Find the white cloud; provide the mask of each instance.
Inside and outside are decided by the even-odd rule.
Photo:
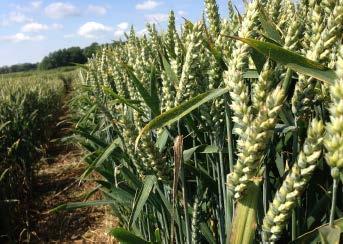
[[[20,4],[10,4],[9,6],[16,9],[17,11],[24,12],[31,12],[39,10],[41,8],[43,1],[39,0],[36,0],[32,1],[28,2],[30,3]]]
[[[44,31],[49,29],[48,25],[43,24],[35,22],[30,23],[26,24],[21,28],[22,33],[23,32],[37,32]]]
[[[178,13],[178,15],[182,16],[186,16],[187,14],[187,12],[182,10],[180,10],[176,13]]]
[[[14,23],[15,24],[27,23],[33,21],[32,18],[27,17],[26,15],[19,11],[13,11],[7,14],[2,16],[2,19],[0,19],[0,26],[8,26]]]
[[[149,10],[153,9],[162,4],[163,3],[151,0],[146,0],[148,1],[145,1],[141,3],[140,3],[135,6],[137,10]]]
[[[14,12],[10,12],[7,17],[7,19],[9,22],[16,23],[20,23],[29,22],[33,20],[22,13],[20,12],[16,12],[16,11]]]
[[[65,27],[61,24],[55,23],[51,25],[51,28],[55,30],[59,30],[64,28]]]
[[[14,35],[4,36],[0,36],[0,41],[8,41],[18,43],[18,42],[27,41],[40,41],[45,39],[45,37],[41,35],[32,36],[21,33],[17,33]]]
[[[151,23],[158,23],[163,22],[167,20],[168,20],[168,16],[167,14],[157,13],[156,14],[152,14],[148,15],[145,16],[147,21]]]
[[[80,13],[75,6],[69,3],[58,2],[54,2],[46,7],[45,9],[45,13],[48,17],[56,19],[71,16],[76,16],[80,15]]]
[[[78,36],[79,35],[86,38],[96,38],[102,36],[111,31],[112,31],[112,28],[108,26],[106,26],[100,23],[94,22],[87,22],[79,28],[78,32]]]
[[[125,30],[127,30],[129,26],[129,23],[127,22],[121,22],[121,23],[117,25],[118,29]]]
[[[98,16],[106,15],[107,11],[107,8],[103,6],[97,5],[88,5],[87,9],[87,13],[91,14],[100,15]]]
[[[45,24],[43,24],[36,22],[30,22],[32,23],[25,24],[21,29],[22,32],[38,32],[50,30],[50,29],[55,30],[62,29],[63,27],[63,25],[55,23],[49,26]]]
[[[115,38],[119,38],[123,36],[125,32],[124,30],[119,29],[115,31],[114,34]]]
[[[118,24],[116,29],[114,33],[115,38],[119,38],[123,36],[125,32],[128,28],[129,27],[129,23],[127,22],[122,22]]]
[[[29,4],[31,5],[33,9],[39,9],[41,6],[43,2],[44,1],[36,0],[38,1],[33,1]]]

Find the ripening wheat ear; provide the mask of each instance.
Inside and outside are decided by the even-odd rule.
[[[240,127],[242,131],[245,131],[251,119],[249,101],[248,88],[244,81],[243,76],[243,69],[247,67],[248,63],[249,50],[249,46],[241,42],[237,42],[230,57],[224,57],[228,63],[228,70],[224,72],[223,77],[225,85],[230,88],[230,92],[231,102],[230,106],[234,114],[233,121]],[[258,12],[258,1],[253,1],[248,7],[246,15],[243,21],[240,29],[238,35],[242,37],[246,38],[254,36],[257,24]]]
[[[269,141],[273,133],[276,122],[277,116],[282,107],[285,95],[283,89],[278,87],[268,95],[264,103],[260,106],[260,110],[256,116],[247,127],[242,136],[238,141],[238,156],[237,161],[234,167],[234,171],[229,174],[228,179],[228,189],[232,192],[235,199],[238,199],[242,197],[243,193],[247,187],[249,181],[257,174],[257,170],[260,165],[261,160],[264,154]]]
[[[330,14],[327,21],[324,19],[325,15],[324,8],[319,4],[315,4],[313,10],[311,11],[312,15],[311,20],[312,25],[307,27],[305,41],[308,40],[308,49],[306,53],[306,57],[312,60],[328,65],[330,61],[330,53],[335,46],[337,46],[339,41],[342,36],[343,18],[343,7],[337,3],[332,9],[328,8]],[[299,80],[296,85],[294,94],[292,100],[292,109],[297,117],[308,117],[315,99],[316,91],[315,93],[316,80],[312,77],[308,77],[303,75],[299,75]]]
[[[284,47],[290,50],[294,51],[298,49],[299,42],[301,30],[301,23],[299,19],[295,16],[296,14],[296,13],[293,15],[294,19],[289,25],[286,33]]]
[[[112,61],[111,59],[111,64],[109,68],[109,73],[112,75],[114,83],[116,87],[119,96],[120,95],[122,97],[127,99],[129,96],[127,86],[127,81],[128,80],[124,79],[123,70],[119,67],[118,63],[120,63],[120,59],[117,57],[120,57],[120,54],[115,51],[113,52],[116,53],[108,56],[113,57]]]
[[[175,16],[173,11],[172,10],[169,14],[168,27],[166,35],[166,39],[165,41],[167,49],[167,53],[169,58],[175,58],[175,45],[174,34],[176,33],[175,20]]]
[[[331,174],[333,178],[338,178],[339,174],[343,172],[343,108],[343,47],[341,47],[337,63],[337,73],[339,78],[331,87],[330,91],[332,102],[329,110],[330,112],[330,122],[327,126],[327,133],[326,137],[325,144],[327,150],[326,157],[327,162],[331,168]]]
[[[334,227],[334,220],[336,204],[338,184],[340,175],[343,173],[343,108],[343,47],[341,47],[338,55],[337,66],[337,72],[338,78],[336,82],[331,87],[330,92],[332,103],[329,110],[331,115],[330,118],[331,122],[327,126],[327,134],[325,144],[327,151],[326,156],[326,160],[328,164],[331,168],[331,176],[333,177],[332,198],[329,225],[330,223],[330,227]]]
[[[286,34],[284,39],[284,43],[283,47],[289,50],[294,51],[298,50],[298,49],[300,45],[300,38],[302,30],[301,22],[297,16],[299,14],[296,10],[295,12],[290,15],[292,16],[288,16],[288,18],[292,18],[292,20],[290,24],[289,22],[285,32]],[[285,78],[287,70],[284,66],[278,64],[276,68],[276,72],[275,76],[282,80]]]
[[[316,44],[315,50],[320,53],[319,57],[319,61],[326,65],[330,68],[334,68],[337,60],[336,56],[343,36],[343,0],[325,0],[321,2],[321,5],[324,10],[324,14],[326,22],[325,30],[321,34],[321,40]],[[316,89],[316,100],[322,101],[326,102],[330,100],[330,88],[329,84],[325,83],[320,83],[316,86],[320,89]]]
[[[134,142],[135,138],[138,134],[138,132],[132,120],[132,114],[126,108],[123,112],[122,120],[122,124],[126,126],[122,126],[122,134],[124,142],[125,149],[126,149],[133,165],[137,171],[137,174],[141,177],[143,177],[148,171],[147,167],[142,162],[139,152],[135,153]]]
[[[321,6],[316,5],[315,9],[320,8],[316,12],[317,18],[313,19],[320,23],[322,21],[325,22],[314,26],[315,30],[317,33],[313,35],[311,45],[312,49],[308,51],[307,58],[326,64],[330,61],[330,52],[333,47],[340,44],[336,42],[342,37],[343,19],[343,1],[340,0],[340,3],[335,4],[330,8],[325,9],[329,12],[324,12],[325,8]],[[328,1],[323,1],[322,4],[323,4]],[[327,16],[327,20],[323,19]]]
[[[175,106],[179,105],[182,101],[189,98],[193,94],[196,84],[194,79],[195,77],[196,62],[200,59],[199,53],[199,49],[202,44],[202,35],[203,23],[199,22],[194,25],[192,32],[188,36],[188,44],[185,59],[185,61],[183,65],[181,77],[177,88],[176,93]]]
[[[314,119],[311,123],[307,133],[307,137],[304,143],[303,148],[296,162],[292,167],[282,185],[277,192],[273,200],[263,221],[264,239],[267,243],[277,241],[280,237],[290,215],[296,204],[296,201],[301,195],[308,183],[316,167],[316,163],[321,154],[322,150],[324,127],[323,122]]]
[[[134,42],[138,39],[137,38],[133,25],[131,25],[129,35],[129,40],[127,41]]]
[[[161,112],[163,112],[173,108],[174,104],[175,94],[175,88],[172,80],[168,76],[165,71],[162,71],[161,75],[162,83],[162,88],[161,107]]]
[[[146,71],[146,70],[149,66],[149,62],[148,64],[146,61],[149,55],[145,52],[142,50],[147,50],[149,49],[137,47],[137,52],[135,61],[132,66],[134,70],[134,72],[136,76],[141,82],[145,88],[148,88],[150,84],[150,79],[149,75]],[[143,42],[139,44],[144,46],[144,41],[141,41]]]
[[[279,27],[280,29],[284,31],[285,30],[297,19],[295,16],[296,12],[295,8],[295,4],[290,0],[283,0],[282,3],[278,20],[276,23]]]
[[[296,117],[305,120],[309,117],[313,103],[314,97],[315,79],[304,75],[299,75],[299,80],[296,84],[294,94],[292,98],[292,110]],[[318,57],[317,53],[314,49],[315,45],[320,39],[320,34],[324,29],[324,17],[323,12],[319,4],[313,4],[314,8],[310,11],[309,16],[311,24],[306,26],[304,42],[308,47],[305,47],[306,51],[306,57],[311,59],[317,61]]]
[[[209,27],[211,34],[215,37],[217,37],[219,35],[220,31],[220,17],[216,0],[205,0],[206,12],[208,18],[210,29]]]
[[[163,67],[163,66],[160,62],[160,58],[159,58],[161,50],[160,40],[155,24],[150,25],[149,23],[147,26],[147,27],[150,37],[151,47],[152,57],[155,59],[153,59],[155,66],[159,68]]]
[[[278,19],[280,15],[282,5],[282,1],[280,0],[269,0],[266,5],[269,15],[275,23],[278,23]]]
[[[270,67],[269,61],[267,61],[262,70],[258,80],[257,82],[253,84],[253,87],[252,104],[254,112],[256,113],[262,109],[263,105],[270,90],[270,83],[272,79],[272,73],[273,73]]]

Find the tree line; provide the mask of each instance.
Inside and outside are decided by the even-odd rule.
[[[95,42],[90,45],[84,48],[77,47],[73,47],[61,49],[50,53],[42,59],[42,61],[38,63],[26,63],[18,64],[7,66],[0,67],[0,74],[16,72],[28,71],[33,70],[46,70],[66,66],[71,66],[77,64],[83,64],[87,62],[88,58],[91,58],[93,54],[97,51],[98,48],[102,46]],[[113,43],[117,45],[117,42]]]
[[[0,74],[11,73],[16,72],[20,72],[25,71],[34,70],[38,68],[38,63],[23,63],[21,64],[17,64],[9,66],[6,66],[0,67]]]

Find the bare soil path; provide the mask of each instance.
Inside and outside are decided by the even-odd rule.
[[[114,243],[113,239],[107,235],[108,229],[115,226],[116,222],[114,218],[110,215],[108,207],[92,207],[82,208],[71,211],[50,212],[48,211],[61,204],[69,202],[83,201],[86,194],[94,188],[94,183],[90,181],[80,182],[79,178],[87,166],[82,161],[82,153],[76,146],[63,144],[60,139],[71,133],[71,124],[65,121],[68,111],[65,107],[58,119],[57,124],[54,129],[53,141],[47,147],[47,157],[38,167],[33,187],[33,197],[29,215],[31,228],[29,236],[25,242],[34,243]],[[95,194],[89,200],[101,199],[99,195]]]

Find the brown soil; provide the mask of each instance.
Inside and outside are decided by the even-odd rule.
[[[38,167],[33,188],[33,197],[29,215],[30,217],[30,231],[23,232],[22,238],[22,242],[37,243],[114,243],[114,239],[107,235],[108,229],[116,226],[116,220],[110,212],[109,207],[93,207],[81,208],[68,211],[50,212],[50,210],[64,203],[81,201],[85,201],[85,195],[95,188],[95,183],[89,179],[84,181],[80,182],[80,177],[87,166],[82,161],[82,152],[74,146],[62,144],[58,139],[70,133],[70,126],[66,123],[62,123],[56,127],[53,143],[47,146],[47,158]],[[91,196],[88,201],[102,199],[98,193]],[[60,117],[61,122],[65,117]],[[64,110],[63,116],[67,113]]]

